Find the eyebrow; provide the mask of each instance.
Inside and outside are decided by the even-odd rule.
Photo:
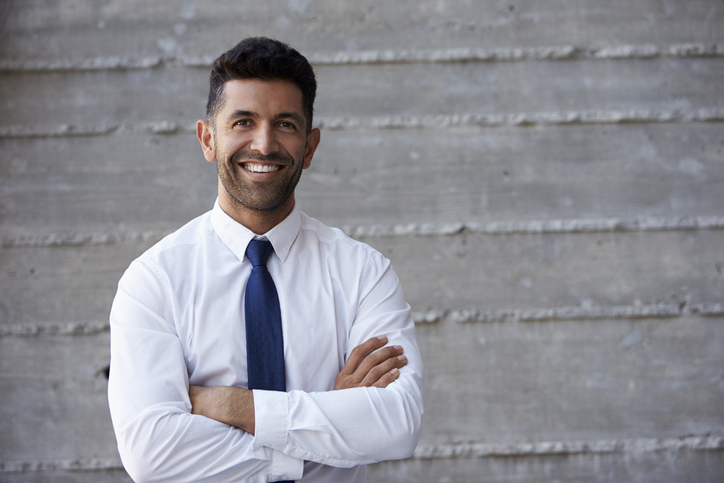
[[[232,112],[227,116],[228,120],[238,119],[239,118],[246,117],[250,117],[255,118],[259,117],[259,114],[253,111],[239,110],[237,110]]]
[[[283,112],[274,116],[274,120],[287,119],[293,120],[301,125],[304,125],[304,118],[296,112]],[[256,118],[260,117],[259,113],[253,111],[241,110],[237,110],[229,114],[228,119],[231,120],[246,117]]]
[[[283,112],[283,113],[276,114],[275,119],[291,119],[302,125],[304,125],[304,118],[297,113],[295,112]]]

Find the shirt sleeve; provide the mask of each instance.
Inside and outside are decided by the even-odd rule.
[[[294,390],[287,393],[254,390],[256,435],[253,444],[254,449],[271,448],[293,457],[338,467],[347,467],[409,457],[416,447],[423,413],[423,366],[415,335],[414,324],[398,279],[388,260],[375,251],[369,257],[362,283],[355,319],[350,331],[346,358],[352,349],[373,336],[387,335],[390,345],[401,345],[409,362],[401,369],[399,378],[385,388],[357,388],[335,391],[310,393]]]
[[[269,447],[253,445],[254,437],[240,429],[192,414],[188,393],[189,383],[184,353],[173,323],[173,311],[178,310],[168,283],[151,265],[135,261],[121,279],[111,311],[111,367],[108,392],[110,409],[120,455],[127,472],[137,482],[176,481],[248,481],[259,482],[301,479],[304,461]]]

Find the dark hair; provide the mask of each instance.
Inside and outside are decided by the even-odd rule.
[[[224,85],[228,80],[255,78],[266,81],[287,80],[294,82],[300,89],[302,93],[303,112],[307,123],[307,132],[312,129],[313,113],[313,105],[316,93],[316,80],[312,67],[306,58],[296,50],[284,43],[276,40],[263,37],[253,37],[242,40],[234,47],[217,58],[214,62],[210,77],[210,88],[207,106],[207,119],[213,123],[213,118],[224,103]]]

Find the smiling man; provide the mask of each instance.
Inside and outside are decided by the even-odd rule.
[[[294,206],[294,190],[301,176],[302,170],[308,168],[320,139],[319,129],[307,129],[307,123],[302,112],[302,98],[300,88],[290,80],[264,80],[249,78],[227,80],[223,86],[223,108],[212,108],[209,122],[201,121],[197,122],[197,132],[206,160],[217,163],[219,178],[219,201],[223,210],[242,224],[256,233],[264,233],[286,218]]]
[[[264,37],[244,40],[216,60],[212,69],[206,121],[198,121],[197,134],[205,159],[218,165],[218,198],[212,210],[182,227],[135,260],[122,277],[111,312],[111,362],[109,402],[121,459],[135,481],[267,481],[365,482],[365,464],[410,456],[416,445],[422,417],[422,365],[409,308],[390,262],[377,251],[303,214],[295,204],[294,192],[303,170],[309,167],[320,140],[320,130],[312,128],[316,80],[307,59],[284,44]]]

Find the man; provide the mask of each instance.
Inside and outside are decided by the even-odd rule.
[[[388,260],[367,245],[354,241],[298,211],[293,194],[303,169],[309,168],[321,134],[311,127],[316,84],[312,68],[303,56],[283,43],[264,38],[246,39],[214,61],[206,120],[197,122],[197,134],[206,160],[218,164],[218,199],[211,211],[187,224],[134,261],[121,279],[111,312],[111,363],[109,401],[121,459],[135,481],[270,481],[365,482],[365,464],[410,456],[415,447],[422,416],[422,365],[408,305]]]

